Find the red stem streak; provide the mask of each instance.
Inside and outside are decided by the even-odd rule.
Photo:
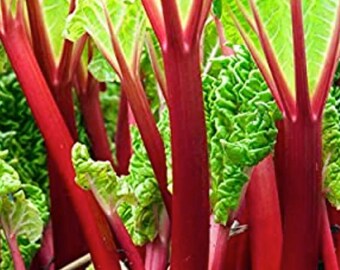
[[[303,20],[302,9],[302,5],[301,0],[291,0],[292,23],[293,37],[294,58],[295,72],[295,88],[296,92],[297,108],[298,114],[302,114],[302,117],[311,117],[311,111],[309,95],[308,86],[307,69],[307,65],[305,48]]]
[[[170,221],[166,211],[163,211],[160,218],[159,233],[155,240],[151,243],[147,244],[146,248],[145,269],[150,270],[162,270],[167,269],[168,263],[169,246],[170,234]]]
[[[155,49],[152,41],[150,35],[147,35],[146,38],[146,43],[148,50],[152,67],[155,74],[155,77],[158,83],[164,98],[167,104],[168,104],[168,94],[167,92],[165,78],[158,61],[157,58],[156,50]]]
[[[158,9],[157,7],[156,0],[142,0],[142,3],[149,19],[152,26],[156,34],[158,40],[162,45],[164,41],[165,42],[166,37],[165,36],[165,31],[164,20],[162,15]]]
[[[160,43],[163,50],[166,50],[168,46],[171,46],[181,50],[185,49],[184,48],[183,32],[180,18],[177,5],[175,0],[161,0],[163,12],[165,26],[166,34],[166,42]]]
[[[232,48],[231,48],[227,46],[226,45],[227,40],[226,39],[223,26],[220,19],[215,16],[213,18],[215,23],[218,34],[218,36],[220,47],[224,56],[231,56],[235,54],[235,53]]]
[[[113,166],[115,166],[113,161],[105,126],[99,100],[99,83],[95,81],[93,77],[89,73],[87,83],[87,89],[84,91],[78,91],[78,96],[80,103],[81,111],[84,118],[85,126],[87,134],[91,143],[91,149],[93,153],[95,160],[106,160],[110,161]]]
[[[144,263],[137,249],[134,245],[131,238],[128,233],[125,227],[117,213],[118,212],[115,212],[109,216],[108,217],[109,222],[114,233],[114,235],[121,248],[122,248],[128,260],[128,263],[132,270],[144,270]]]
[[[11,253],[14,266],[14,269],[17,270],[25,270],[26,268],[17,242],[16,235],[14,234],[8,235],[5,232],[7,241]]]
[[[336,257],[338,265],[340,265],[340,232],[339,228],[340,222],[340,212],[335,209],[337,208],[335,208],[328,203],[327,202],[327,207],[329,219],[329,222],[333,232],[332,233],[335,251],[336,253]]]

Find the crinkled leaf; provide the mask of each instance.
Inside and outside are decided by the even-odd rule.
[[[0,197],[6,196],[11,193],[15,192],[20,188],[21,184],[18,173],[15,171],[13,167],[8,164],[8,163],[1,159],[0,160]]]
[[[133,126],[131,132],[132,138],[133,150],[134,152],[130,164],[130,174],[122,179],[127,185],[132,197],[134,198],[134,201],[125,201],[119,206],[118,211],[133,241],[137,245],[143,245],[154,240],[157,234],[158,230],[159,217],[163,204],[157,181],[155,177],[142,140],[137,128]],[[169,185],[171,190],[172,177],[171,173],[170,132],[168,111],[164,110],[161,115],[158,124],[159,129],[164,141],[167,160]]]
[[[4,159],[16,170],[20,177],[21,183],[33,183],[39,185],[47,194],[48,190],[48,181],[46,159],[46,151],[43,139],[39,130],[35,122],[25,97],[13,71],[7,68],[4,73],[0,73],[0,150],[7,150],[8,154]]]
[[[6,196],[2,200],[3,204],[1,214],[1,220],[4,229],[8,235],[14,234],[17,236],[25,236],[30,242],[34,242],[38,240],[41,236],[43,228],[43,222],[40,216],[39,210],[37,208],[30,200],[25,197],[24,191],[19,191],[14,194]]]
[[[21,187],[25,193],[26,197],[31,201],[38,210],[41,218],[45,224],[48,222],[49,217],[49,213],[47,197],[45,193],[44,193],[42,189],[35,185],[29,184],[23,184]]]
[[[327,198],[333,206],[334,205],[338,209],[340,209],[340,144],[340,87],[335,87],[331,89],[329,96],[327,100],[323,117],[323,130],[322,134],[323,142],[323,157],[325,169],[324,170],[324,181],[323,183]]]
[[[215,58],[211,72],[203,81],[208,138],[210,167],[212,182],[211,199],[216,222],[226,224],[229,212],[237,208],[243,186],[248,180],[247,172],[249,168],[257,164],[273,150],[277,132],[275,122],[280,116],[278,109],[260,73],[249,54],[243,47],[234,46],[235,56]]]
[[[114,209],[118,199],[116,195],[117,191],[117,177],[109,161],[95,161],[91,159],[88,151],[85,145],[79,144],[81,143],[76,143],[72,149],[72,161],[75,169],[76,175],[75,181],[78,185],[87,190],[91,189],[92,190],[106,212],[109,213]]]

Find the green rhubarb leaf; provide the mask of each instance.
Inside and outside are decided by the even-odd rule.
[[[295,95],[295,79],[293,51],[291,14],[290,5],[290,1],[284,0],[266,1],[262,1],[256,0],[256,6],[267,35],[269,39],[277,60],[279,64],[280,70],[284,77],[287,84],[292,95]]]
[[[5,160],[0,159],[0,197],[6,196],[8,194],[18,191],[21,186],[21,184],[18,173],[14,170],[14,168],[4,161]]]
[[[242,189],[248,178],[247,172],[273,151],[277,133],[275,123],[281,116],[268,88],[248,51],[243,46],[234,46],[235,56],[214,58],[212,72],[205,77],[203,81],[208,140],[210,167],[212,181],[211,190],[211,200],[216,222],[226,224],[229,212],[237,208]]]
[[[335,0],[310,1],[306,0],[302,2],[303,10],[303,20],[305,35],[305,41],[309,90],[310,94],[314,94],[323,70],[325,69],[327,54],[330,48],[331,41],[335,28],[336,16],[340,3]],[[279,66],[279,71],[282,74],[292,96],[295,96],[295,78],[293,48],[292,27],[292,23],[290,2],[286,0],[265,1],[253,0],[256,10],[259,14],[261,23],[268,38]],[[253,15],[250,11],[249,2],[245,0],[234,0],[229,3],[229,10],[241,27],[252,45],[257,49],[257,53],[260,57],[262,63],[266,62],[259,42],[259,38],[252,27],[249,24],[256,26]]]
[[[266,59],[259,39],[257,34],[254,30],[255,25],[255,21],[252,14],[248,0],[235,0],[231,1],[227,1],[223,6],[225,9],[223,13],[222,23],[227,30],[230,25],[230,18],[235,26],[237,25],[244,34],[246,38],[250,44],[254,49],[260,60],[265,66],[268,70],[268,67],[266,63]],[[238,44],[241,42],[236,42],[234,43]],[[229,39],[228,34],[226,39]]]
[[[21,184],[18,173],[14,170],[15,169],[2,159],[0,159],[0,206],[1,204],[0,213],[0,218],[2,227],[5,231],[6,235],[10,235],[13,234],[17,236],[25,236],[32,243],[38,240],[41,235],[43,227],[43,223],[38,209],[31,200],[27,199],[23,190],[22,191],[23,186]]]
[[[323,151],[324,173],[323,175],[324,181],[323,183],[326,196],[330,203],[338,209],[340,209],[340,140],[340,87],[335,87],[331,89],[331,90],[328,98],[326,104],[323,117],[323,130],[322,134],[323,144]]]
[[[316,89],[317,85],[321,78],[322,71],[325,69],[327,56],[332,38],[335,31],[339,31],[339,29],[335,29],[336,25],[336,19],[340,3],[338,0],[324,0],[314,1],[304,0],[303,3],[304,28],[305,34],[306,49],[307,65],[309,88],[310,93],[314,93]]]
[[[117,193],[117,177],[109,161],[95,161],[91,159],[88,151],[86,146],[76,142],[72,149],[72,159],[73,165],[75,169],[76,175],[75,182],[81,187],[86,190],[92,190],[102,207],[108,214],[112,212],[116,208],[116,204],[118,200]]]
[[[39,210],[37,208],[30,200],[26,198],[24,191],[20,190],[12,195],[7,196],[2,199],[1,222],[5,231],[7,235],[15,234],[17,236],[24,236],[32,243],[38,240],[41,236],[43,228],[43,222],[40,216]]]
[[[130,174],[124,178],[124,182],[128,184],[128,189],[132,192],[132,196],[136,199],[132,202],[128,202],[126,201],[119,206],[118,211],[128,231],[132,237],[133,242],[137,245],[143,245],[154,240],[158,231],[158,225],[161,211],[164,207],[156,178],[155,177],[145,148],[140,134],[137,127],[132,127],[131,130],[133,149],[134,152],[130,164]],[[158,124],[158,127],[164,141],[167,160],[169,187],[171,191],[172,180],[171,169],[170,131],[168,111],[164,110],[161,114]]]
[[[46,194],[48,189],[48,181],[46,163],[46,152],[43,140],[30,111],[25,98],[13,72],[7,62],[4,69],[0,71],[0,120],[0,154],[1,165],[5,160],[8,166],[12,167],[11,171],[16,170],[12,175],[12,179],[7,179],[5,185],[1,184],[1,188],[13,182],[17,183],[7,192],[14,193],[20,189],[24,191],[28,200],[33,203],[38,210],[40,216],[44,222],[47,222],[49,214],[48,209],[48,203]],[[31,242],[25,235],[17,236],[18,245],[26,266],[28,268],[33,257],[40,246],[40,242]],[[7,270],[14,269],[11,255],[3,231],[1,234],[1,256],[0,269]],[[18,175],[22,183],[18,189]],[[2,193],[2,196],[7,196],[7,194]]]
[[[105,5],[115,32],[119,41],[125,57],[128,63],[132,65],[136,51],[138,47],[138,43],[143,37],[145,21],[143,9],[140,2],[136,0],[125,1],[113,0],[100,1],[94,0],[78,0],[76,10],[68,17],[64,34],[65,37],[73,41],[78,40],[84,33],[88,33],[93,39],[102,54],[108,59],[110,63],[117,67],[118,66],[116,57],[113,51],[109,29],[105,15],[103,4]]]
[[[29,184],[33,182],[44,190],[46,194],[48,191],[48,181],[46,159],[46,151],[43,139],[39,130],[33,118],[32,114],[25,97],[13,71],[6,69],[4,73],[0,73],[0,150],[8,150],[8,153],[4,159],[14,168],[19,175],[22,182]]]
[[[223,10],[222,4],[223,0],[214,0],[212,3],[213,14],[218,18],[221,19]]]
[[[276,0],[274,1],[262,1],[254,0],[256,9],[260,17],[261,23],[273,49],[276,61],[279,63],[280,72],[283,76],[288,86],[292,96],[295,96],[294,71],[293,53],[292,36],[291,19],[289,2]],[[256,50],[257,55],[268,71],[268,66],[262,48],[259,37],[255,31],[256,25],[254,17],[248,0],[233,0],[228,3],[230,12],[242,29],[250,43]]]
[[[180,14],[182,25],[184,28],[187,23],[188,17],[189,19],[190,10],[192,6],[194,1],[192,0],[175,0],[177,1],[178,9]]]
[[[64,41],[63,37],[63,33],[65,26],[65,22],[69,12],[69,8],[70,2],[69,0],[45,0],[41,1],[42,5],[42,9],[44,17],[44,21],[46,25],[47,31],[51,42],[50,43],[52,47],[53,53],[56,59],[60,58]]]
[[[98,50],[95,50],[94,55],[89,64],[88,67],[89,72],[100,82],[115,82],[119,81],[119,78],[105,58]]]

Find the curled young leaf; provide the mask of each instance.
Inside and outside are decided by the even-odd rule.
[[[204,78],[203,84],[206,103],[207,121],[209,144],[209,154],[212,182],[211,199],[216,221],[226,225],[229,211],[237,209],[242,188],[249,178],[246,173],[251,167],[256,165],[272,151],[275,143],[277,132],[275,123],[281,116],[266,84],[247,50],[243,47],[235,47],[235,56],[218,58],[214,60],[210,75]]]

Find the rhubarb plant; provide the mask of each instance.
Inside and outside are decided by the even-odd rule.
[[[279,127],[278,142],[275,153],[276,159],[276,168],[283,221],[283,240],[282,269],[308,269],[317,266],[319,236],[321,189],[322,165],[321,135],[322,115],[328,93],[336,67],[339,54],[339,30],[340,17],[339,13],[340,5],[339,1],[319,1],[315,4],[309,1],[251,1],[233,1],[228,4],[227,8],[261,71],[277,103],[283,114],[283,122]],[[308,233],[304,228],[309,225]],[[316,43],[318,48],[313,48]]]
[[[29,176],[46,160],[32,157],[24,150],[16,160],[17,142],[25,141],[33,125],[6,120],[1,125],[0,150],[9,149],[8,154],[1,164],[12,173],[12,180],[20,176],[22,183],[4,196],[6,210],[15,212],[16,203],[30,211],[32,205],[45,223],[49,219],[42,193],[37,184],[49,189],[51,219],[43,235],[41,247],[31,269],[45,268],[82,267],[91,259],[93,269],[122,269],[122,262],[130,269],[280,269],[315,269],[320,256],[326,269],[337,269],[338,236],[334,235],[334,245],[329,227],[336,228],[338,213],[328,204],[329,218],[326,211],[325,196],[334,207],[339,207],[338,166],[338,78],[334,75],[339,57],[340,2],[336,0],[305,1],[141,0],[15,1],[1,0],[0,39],[44,140],[35,144],[41,157],[41,148],[46,147],[49,185],[45,173],[34,179]],[[0,74],[8,84],[0,85],[0,112],[11,117],[20,112],[8,107],[21,102],[11,76]],[[19,249],[24,257],[40,244],[28,242],[27,235],[9,242],[8,249],[13,253],[15,270],[24,268]],[[10,220],[3,215],[0,219],[6,239],[16,219]],[[333,79],[335,85],[326,101]],[[5,186],[12,183],[7,176]]]

